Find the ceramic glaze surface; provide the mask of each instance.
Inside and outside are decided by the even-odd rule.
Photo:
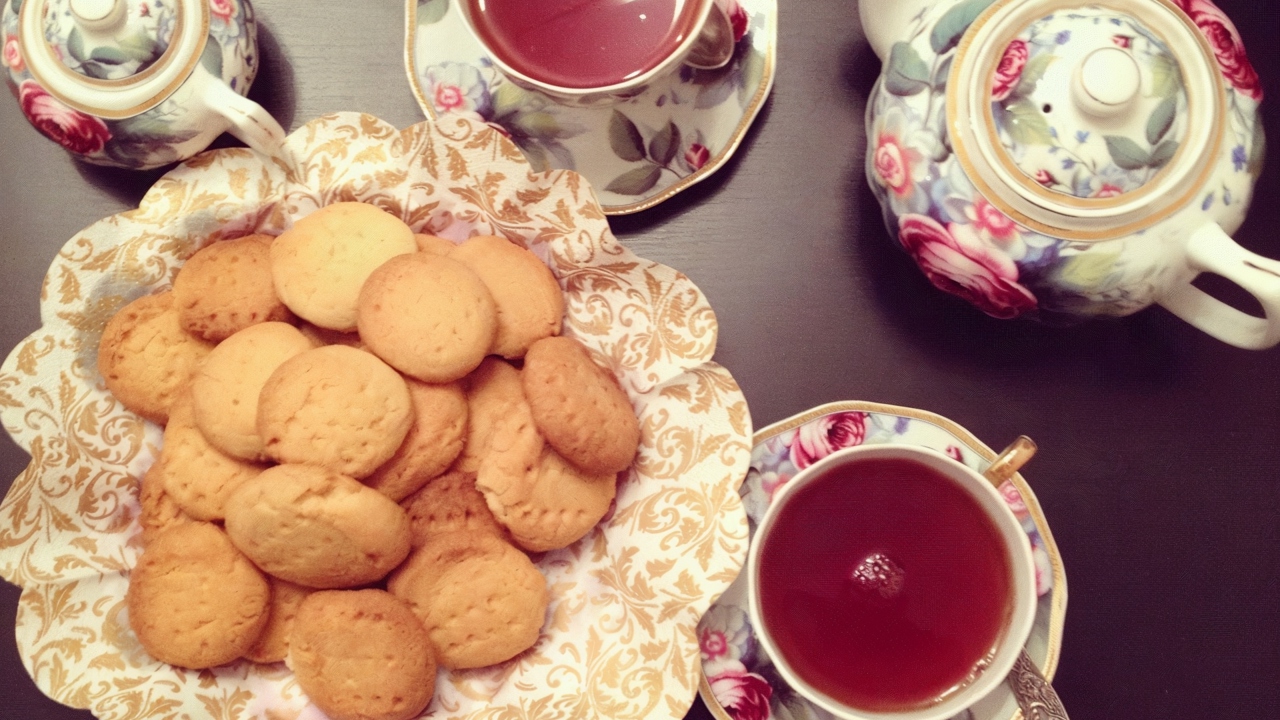
[[[126,18],[119,30],[106,34],[83,32],[72,13],[70,0],[47,0],[43,21],[45,38],[59,59],[67,68],[88,78],[114,80],[131,77],[152,67],[169,48],[177,18],[175,0],[135,0],[125,3]]]
[[[33,77],[19,39],[20,12],[24,2],[36,3],[41,0],[8,0],[4,5],[3,26],[5,75],[27,119],[43,134],[80,158],[95,164],[137,169],[159,167],[195,155],[228,129],[228,123],[205,104],[198,84],[184,82],[155,106],[139,114],[118,119],[105,118],[72,107],[55,97]],[[246,95],[258,69],[254,10],[247,0],[208,0],[208,34],[194,71],[221,81],[241,96]],[[130,23],[137,14],[144,22],[139,29],[154,28],[159,34],[152,45],[129,32],[117,47],[137,47],[136,57],[116,66],[104,60],[117,58],[102,47],[90,49],[87,44],[76,45],[78,34],[67,30],[65,46],[54,45],[54,50],[68,67],[93,79],[115,79],[142,72],[165,52],[162,39],[173,31],[166,26],[180,0],[145,0],[129,4]],[[57,24],[73,22],[63,4]]]
[[[1103,8],[1087,7],[1051,14],[1031,25],[1007,46],[991,79],[993,116],[1001,145],[1011,162],[1030,181],[1069,197],[1106,199],[1145,187],[1170,161],[1186,139],[1188,99],[1178,59],[1162,39],[1133,18]],[[1082,66],[1099,52],[1115,54],[1122,71],[1126,62],[1136,71],[1136,97],[1119,109],[1117,118],[1100,117],[1079,109],[1072,99],[1073,85]],[[1094,79],[1105,91],[1116,79],[1105,74]]]
[[[968,0],[931,5],[915,16],[885,60],[884,72],[868,103],[868,180],[883,208],[889,230],[937,288],[967,300],[992,317],[1062,320],[1102,315],[1125,316],[1155,303],[1170,289],[1196,277],[1184,250],[1191,232],[1213,222],[1229,235],[1241,225],[1263,162],[1265,145],[1258,113],[1261,94],[1233,25],[1207,0],[1177,0],[1180,9],[1209,41],[1225,83],[1221,153],[1210,160],[1187,202],[1135,231],[1093,235],[1046,229],[1008,211],[979,190],[959,159],[949,129],[970,120],[948,116],[948,86],[959,45],[973,24],[988,11],[1006,7],[1017,0]],[[1167,49],[1141,32],[1142,25],[1098,3],[1059,16],[1051,13],[1026,30],[1026,60],[1000,64],[1005,68],[992,82],[992,100],[1004,122],[997,129],[1024,171],[1065,197],[1119,195],[1149,183],[1178,137],[1182,96],[1170,75],[1160,84],[1160,68],[1169,73]],[[1039,87],[1058,63],[1052,60],[1067,29],[1063,22],[1113,46],[1114,36],[1131,37],[1129,49],[1149,72],[1139,103],[1156,107],[1142,116],[1137,137],[1107,141],[1106,135],[1068,125],[1056,127],[1044,116]],[[1180,64],[1204,58],[1195,47],[1176,50]],[[1159,108],[1174,109],[1167,130]]]
[[[731,158],[772,87],[777,27],[776,0],[724,0],[722,5],[734,31],[735,49],[731,62],[719,70],[698,70],[685,66],[622,99],[606,98],[613,104],[572,106],[518,83],[497,68],[483,46],[468,32],[457,0],[407,0],[410,10],[408,74],[420,106],[430,118],[455,113],[492,124],[513,140],[537,170],[571,169],[591,180],[607,214],[625,214],[649,208],[708,177]]]
[[[740,492],[753,536],[778,491],[802,470],[843,448],[878,445],[904,445],[931,448],[981,473],[997,454],[953,422],[925,411],[860,402],[846,402],[819,407],[761,430],[755,435],[749,472]],[[806,699],[787,684],[764,649],[751,622],[746,576],[740,576],[704,615],[697,629],[703,675],[700,694],[718,720],[767,720],[774,717],[795,720],[831,720],[832,714]],[[1035,566],[1037,602],[1034,623],[1025,649],[1047,677],[1052,678],[1060,653],[1068,589],[1063,562],[1035,495],[1019,474],[998,489],[1027,534]],[[1003,685],[956,717],[965,720],[1011,720],[1019,716],[1016,701],[1007,686]]]

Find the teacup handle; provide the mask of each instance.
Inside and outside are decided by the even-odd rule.
[[[196,90],[204,105],[211,111],[223,116],[230,124],[227,131],[256,151],[274,157],[284,157],[284,145],[287,133],[273,117],[260,105],[238,94],[219,78],[213,76],[203,66],[198,66],[192,75],[192,81],[200,83]]]
[[[1264,350],[1280,343],[1280,262],[1260,256],[1241,247],[1216,224],[1210,223],[1193,232],[1186,249],[1188,263],[1196,273],[1209,272],[1225,277],[1252,294],[1261,304],[1265,314],[1264,319],[1249,315],[1216,299],[1187,282],[1175,287],[1158,299],[1159,304],[1194,326],[1219,340],[1244,349]]]

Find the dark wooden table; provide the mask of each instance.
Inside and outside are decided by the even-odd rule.
[[[848,0],[782,2],[777,87],[735,160],[711,179],[654,210],[613,221],[617,234],[639,255],[682,269],[701,286],[718,312],[721,330],[718,358],[741,382],[758,428],[824,402],[856,398],[923,408],[950,417],[996,447],[1025,432],[1043,448],[1028,471],[1065,559],[1070,591],[1064,647],[1055,683],[1074,718],[1272,718],[1280,700],[1280,350],[1254,353],[1231,349],[1156,309],[1125,319],[1061,329],[992,320],[934,289],[889,241],[863,174],[865,101],[879,65],[862,37],[855,3]],[[402,2],[258,0],[264,67],[252,94],[288,128],[330,111],[359,110],[402,126],[422,120],[405,78]],[[136,205],[157,174],[117,172],[79,165],[26,124],[15,102],[0,102],[0,352],[6,352],[39,326],[37,302],[44,272],[66,239],[91,222]],[[1221,6],[1237,21],[1274,104],[1280,100],[1280,5],[1256,0],[1222,0]],[[11,638],[0,642],[0,717],[22,720],[87,720],[88,713],[66,709],[43,697],[26,676]],[[1256,252],[1280,257],[1280,158],[1272,158],[1239,241]],[[0,441],[0,488],[6,488],[29,458],[6,437]],[[0,626],[14,616],[19,590],[0,582]],[[1280,139],[1280,105],[1266,106],[1270,136]],[[699,703],[690,717],[708,717]]]

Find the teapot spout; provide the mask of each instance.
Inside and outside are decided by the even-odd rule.
[[[883,61],[887,58],[894,43],[904,39],[908,36],[912,20],[928,7],[934,4],[935,0],[859,0],[860,17],[864,33],[877,56]]]

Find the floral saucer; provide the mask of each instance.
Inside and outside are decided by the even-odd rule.
[[[826,405],[757,431],[747,480],[740,489],[752,535],[773,494],[797,472],[838,449],[865,444],[910,444],[936,449],[982,472],[998,454],[954,422],[924,411],[863,402],[848,402]],[[834,716],[804,699],[785,683],[756,640],[747,612],[747,582],[741,575],[705,614],[698,627],[703,675],[699,692],[713,716],[722,720],[832,720]],[[1067,596],[1064,566],[1034,493],[1019,474],[999,489],[1021,522],[1033,549],[1039,598],[1034,626],[1025,649],[1046,677],[1052,679],[1060,653]],[[1021,716],[1009,687],[1002,684],[994,693],[957,716],[955,720],[1012,720]]]
[[[561,169],[575,170],[590,180],[607,215],[622,215],[650,208],[709,176],[728,161],[763,105],[773,83],[776,51],[777,0],[719,0],[730,16],[738,40],[734,57],[726,67],[712,72],[685,67],[668,78],[657,81],[636,97],[603,107],[569,107],[535,91],[524,89],[505,79],[463,23],[454,0],[407,0],[406,64],[411,85],[421,107],[430,119],[447,112],[464,113],[495,125],[519,146],[536,170]]]

